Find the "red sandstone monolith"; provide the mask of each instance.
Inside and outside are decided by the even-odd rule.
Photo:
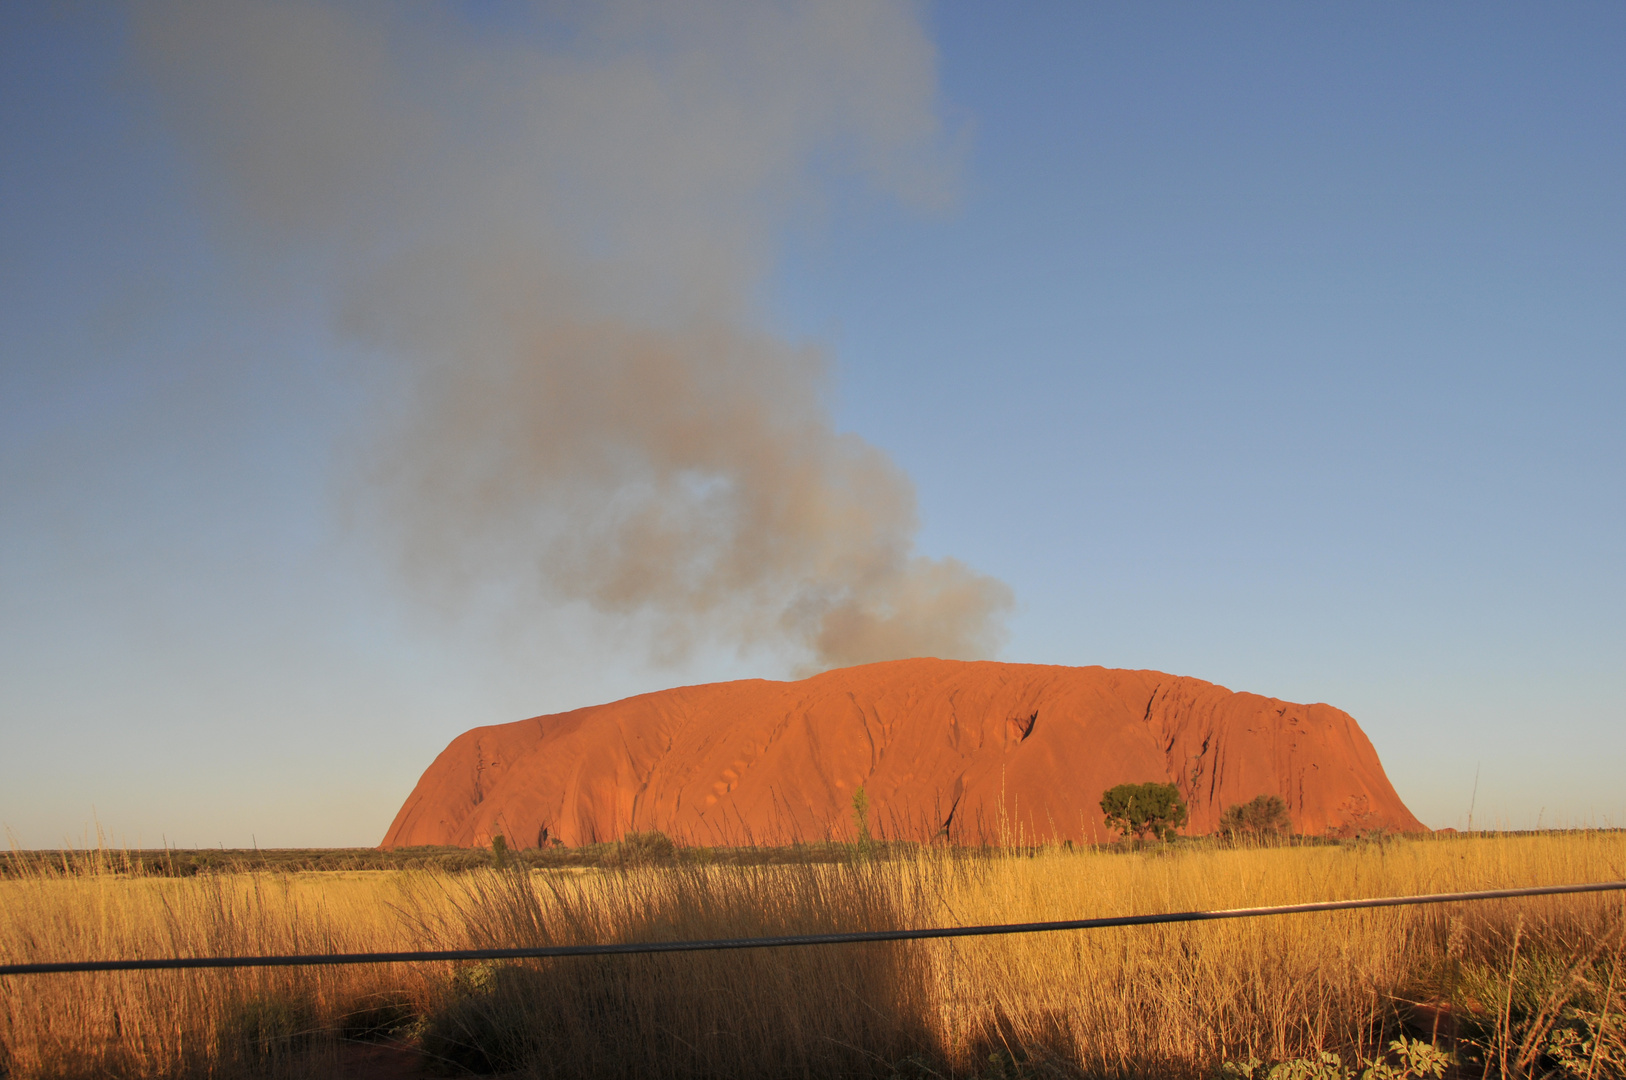
[[[382,846],[481,845],[500,833],[514,847],[616,840],[628,831],[661,830],[680,842],[715,845],[852,838],[854,791],[865,788],[872,832],[899,839],[975,843],[1111,840],[1097,805],[1106,787],[1151,780],[1176,783],[1191,808],[1187,835],[1212,831],[1225,807],[1270,793],[1286,799],[1296,832],[1312,835],[1424,830],[1389,783],[1370,742],[1350,715],[1325,704],[1300,705],[1151,671],[914,659],[835,670],[798,682],[751,680],[678,688],[569,712],[467,731],[435,759],[395,818]]]

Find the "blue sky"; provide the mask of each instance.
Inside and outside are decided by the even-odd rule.
[[[761,57],[812,32],[794,21],[736,35],[700,10],[615,40],[618,88],[661,66],[662,49],[700,57],[786,109],[767,108],[687,185],[627,181],[641,160],[567,134],[600,104],[551,116],[611,194],[545,204],[596,260],[546,253],[545,272],[610,266],[593,300],[653,324],[691,303],[823,356],[834,424],[886,453],[914,484],[920,530],[899,542],[1005,582],[1014,596],[1002,660],[1159,668],[1292,700],[1333,702],[1363,723],[1404,799],[1429,825],[1503,824],[1622,822],[1626,742],[1626,504],[1626,70],[1626,15],[1617,6],[1025,6],[1017,13],[948,3],[894,14],[781,77]],[[397,80],[364,130],[397,122],[413,152],[350,183],[349,141],[301,135],[281,187],[231,173],[241,131],[284,137],[242,108],[209,113],[199,87],[231,97],[234,79],[198,60],[211,46],[100,8],[65,14],[15,5],[0,13],[0,677],[0,820],[28,847],[81,839],[99,823],[118,843],[374,844],[420,771],[458,731],[679,683],[793,672],[798,648],[697,608],[713,631],[675,659],[650,647],[670,609],[609,609],[603,591],[471,605],[404,581],[358,490],[413,386],[399,331],[354,331],[404,307],[372,285],[407,230],[489,230],[478,205],[438,214],[442,177],[480,184],[525,209],[530,159],[512,148],[529,97],[450,137],[406,122],[459,115],[457,68]],[[360,18],[334,32],[338,95],[371,46],[406,57],[441,33],[466,69],[547,75],[583,53],[570,28],[509,8],[486,24]],[[700,221],[692,235],[648,210],[658,197]],[[721,92],[686,134],[739,105]],[[782,121],[802,149],[772,156]],[[468,586],[482,597],[512,590],[500,577]],[[847,101],[829,87],[849,77],[866,92]],[[472,173],[455,150],[504,166]]]

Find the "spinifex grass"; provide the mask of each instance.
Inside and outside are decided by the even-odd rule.
[[[0,980],[0,1052],[14,1076],[335,1075],[339,1040],[393,1029],[410,1035],[445,1066],[586,1077],[993,1075],[1020,1067],[1038,1074],[1206,1077],[1224,1060],[1376,1057],[1403,1029],[1453,1042],[1473,1071],[1532,1077],[1558,1068],[1597,1079],[1622,1076],[1626,971],[1619,978],[1621,897],[1576,897],[946,941],[489,964],[15,977]],[[123,876],[114,863],[62,873],[42,868],[0,883],[0,956],[9,961],[137,956],[350,951],[747,936],[860,928],[1011,922],[1626,878],[1626,836],[1615,832],[1258,849],[1179,846],[1133,854],[1048,849],[1015,857],[924,849],[839,863],[742,866],[638,862],[607,870],[202,875],[178,880]]]

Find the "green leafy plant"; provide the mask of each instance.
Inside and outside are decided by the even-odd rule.
[[[1350,1073],[1338,1055],[1323,1050],[1317,1056],[1285,1060],[1267,1067],[1266,1063],[1253,1057],[1240,1061],[1224,1061],[1216,1071],[1218,1080],[1351,1080]]]
[[[506,869],[508,865],[508,849],[505,836],[498,834],[491,838],[492,861],[495,868],[499,870]]]
[[[1389,1052],[1395,1059],[1392,1065],[1382,1057],[1370,1061],[1360,1075],[1360,1080],[1421,1080],[1426,1077],[1442,1078],[1447,1068],[1455,1064],[1455,1056],[1449,1052],[1441,1050],[1428,1041],[1408,1039],[1404,1034],[1389,1044]]]
[[[1403,1035],[1389,1044],[1389,1054],[1361,1062],[1366,1066],[1359,1074],[1359,1080],[1441,1080],[1447,1068],[1455,1064],[1454,1055],[1422,1040],[1410,1040]],[[1265,1062],[1253,1057],[1240,1061],[1225,1061],[1217,1071],[1218,1080],[1356,1080],[1352,1071],[1336,1053],[1321,1051],[1315,1055],[1281,1061],[1267,1068]]]
[[[1176,830],[1186,825],[1188,817],[1187,807],[1174,784],[1149,782],[1138,784],[1121,784],[1104,791],[1100,804],[1107,826],[1118,830],[1126,836],[1132,833],[1139,839],[1144,839],[1149,835],[1157,839],[1172,840]]]
[[[1274,1066],[1266,1075],[1266,1080],[1350,1080],[1350,1073],[1338,1055],[1323,1050],[1313,1058],[1308,1057],[1286,1061]]]

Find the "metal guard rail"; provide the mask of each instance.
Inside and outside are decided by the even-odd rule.
[[[885,930],[730,939],[486,949],[263,956],[194,957],[29,963],[0,965],[0,976],[41,974],[219,968],[236,968],[523,959],[709,951],[952,938],[1209,921],[1319,912],[1626,890],[1626,880],[1578,884],[1307,903],[1291,905],[1093,918],[1075,920],[900,930]]]

